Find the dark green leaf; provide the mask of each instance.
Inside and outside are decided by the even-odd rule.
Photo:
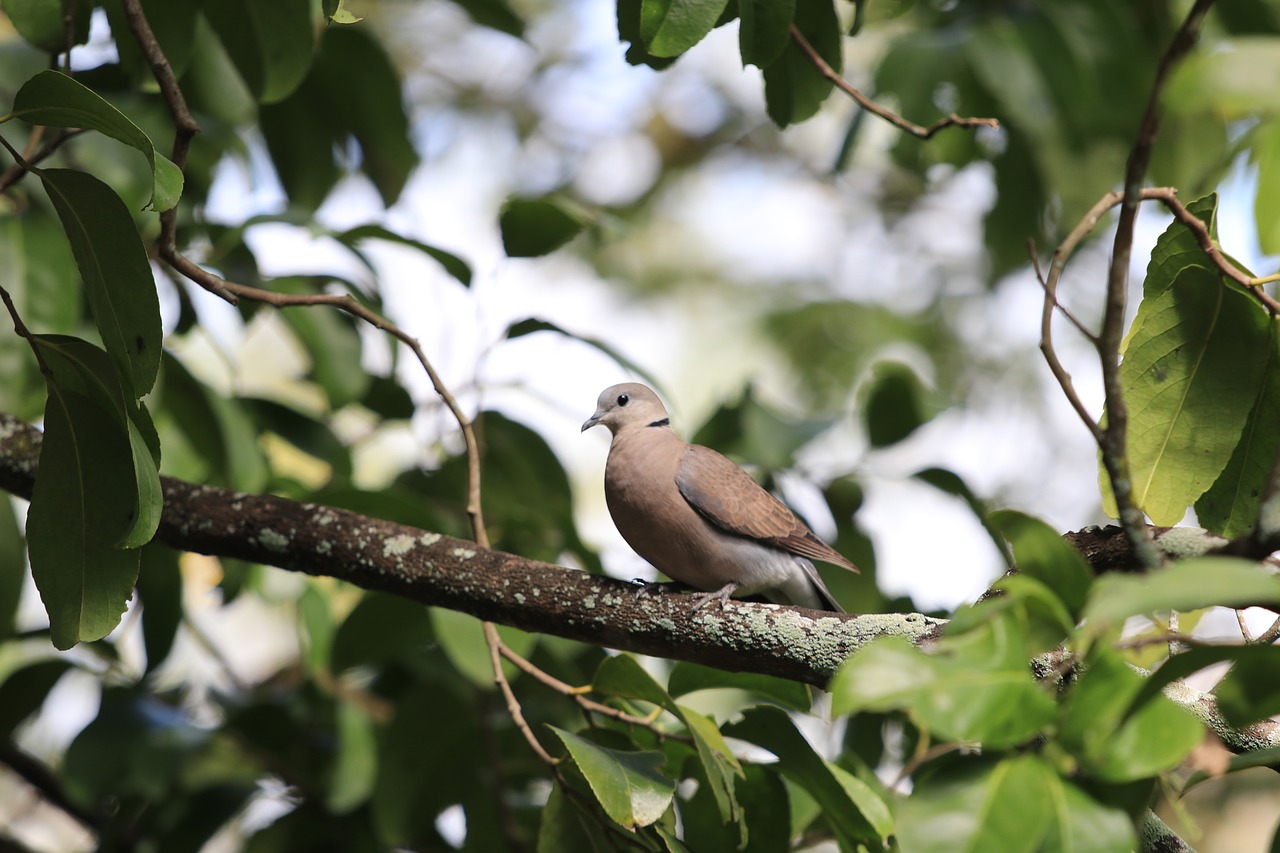
[[[582,342],[596,349],[612,359],[625,369],[639,376],[655,388],[660,388],[661,384],[655,377],[638,364],[630,360],[609,344],[599,339],[589,336],[584,336],[567,330],[551,322],[536,318],[531,318],[517,322],[507,328],[505,336],[508,340],[537,332],[550,331]]]
[[[83,128],[97,131],[135,148],[145,155],[152,169],[154,182],[151,203],[157,211],[169,210],[177,204],[183,189],[183,175],[177,166],[156,151],[151,139],[132,121],[99,95],[65,74],[51,70],[40,73],[26,82],[15,97],[13,115],[33,124],[66,128]],[[128,226],[132,219],[126,218],[123,224]]]
[[[563,786],[558,784],[553,786],[541,815],[536,848],[539,853],[606,853],[613,848],[600,823],[574,805],[572,799],[563,792]]]
[[[727,0],[641,0],[640,33],[650,52],[657,57],[674,57],[685,52],[704,38],[716,24],[727,4]]]
[[[748,386],[736,402],[723,404],[694,435],[693,442],[713,447],[726,454],[760,466],[767,472],[775,472],[791,467],[799,450],[832,425],[832,419],[817,418],[799,419],[791,417],[758,399],[752,386]]]
[[[412,417],[416,409],[413,399],[403,385],[392,378],[371,374],[368,390],[360,402],[365,407],[384,419],[408,419]]]
[[[40,710],[50,691],[71,665],[64,659],[51,659],[28,664],[9,672],[0,683],[0,734],[7,742],[11,740],[15,728],[28,717]]]
[[[1214,690],[1220,711],[1229,724],[1237,728],[1242,728],[1280,713],[1280,651],[1271,646],[1249,646],[1237,649],[1232,668]]]
[[[493,666],[489,647],[485,639],[481,621],[467,614],[442,608],[432,608],[429,612],[433,634],[445,654],[458,672],[465,676],[478,688],[495,689]],[[503,643],[521,656],[528,656],[537,642],[536,636],[508,626],[496,626]],[[512,665],[504,660],[503,666],[508,678],[514,678],[515,671]]]
[[[183,580],[178,560],[180,553],[158,543],[154,543],[142,548],[137,588],[143,608],[142,630],[147,656],[146,672],[151,673],[168,657],[183,619]]]
[[[914,371],[904,365],[892,362],[884,362],[876,366],[863,407],[869,441],[873,447],[885,447],[903,440],[928,420],[922,398],[925,391]]]
[[[467,12],[476,23],[519,38],[524,36],[525,23],[505,0],[453,0]]]
[[[39,174],[67,233],[103,343],[125,379],[129,399],[145,395],[154,384],[161,357],[161,329],[158,298],[154,279],[142,242],[122,201],[107,185],[84,172],[52,168]]]
[[[361,363],[361,342],[354,322],[348,315],[329,306],[297,306],[283,311],[281,315],[298,337],[311,361],[310,376],[323,390],[331,408],[336,411],[361,398],[368,388],[369,377]],[[272,281],[272,289],[288,293],[301,294],[320,292],[317,283],[301,278],[283,278]]]
[[[336,675],[356,666],[382,666],[399,659],[422,659],[434,641],[427,608],[418,603],[384,593],[366,592],[338,628],[333,641],[330,668]]]
[[[396,243],[417,249],[440,263],[449,274],[463,284],[469,287],[472,277],[472,272],[469,265],[454,254],[414,239],[403,236],[383,226],[374,223],[354,227],[342,232],[334,233],[334,238],[345,245],[352,246],[369,239],[377,239]]]
[[[26,548],[13,500],[5,501],[0,507],[0,639],[8,638],[16,628],[15,621],[26,574],[24,570]]]
[[[590,785],[592,791],[609,817],[628,828],[649,826],[659,819],[670,805],[675,789],[675,783],[659,771],[666,760],[662,753],[649,751],[623,751],[605,748],[562,729],[551,727],[564,744]]]
[[[846,774],[837,775],[835,766],[823,760],[802,736],[785,712],[778,708],[756,707],[746,711],[741,721],[726,727],[724,734],[747,741],[767,750],[777,756],[779,770],[788,778],[807,791],[819,804],[827,821],[843,846],[854,850],[861,841],[883,841],[886,833],[882,833],[892,822],[887,806],[873,795],[868,799],[863,799],[864,790],[851,791]]]
[[[197,3],[175,3],[170,0],[140,0],[141,7],[152,33],[168,60],[176,76],[181,79],[189,66],[194,45],[200,10]],[[122,4],[107,3],[102,5],[109,21],[121,64],[129,70],[136,81],[152,80],[152,71],[129,28]]]
[[[281,437],[300,450],[329,465],[334,478],[345,480],[352,476],[351,452],[325,423],[293,408],[271,400],[255,398],[240,398],[243,404],[264,431],[269,431]]]
[[[805,685],[789,680],[753,673],[729,672],[683,661],[676,663],[669,677],[668,689],[673,696],[681,696],[703,689],[732,689],[741,690],[778,703],[785,707],[804,712],[809,711],[811,704],[810,691]]]
[[[739,32],[740,53],[744,66],[749,64],[764,68],[776,61],[789,43],[789,28],[795,14],[796,0],[738,0],[737,5],[741,22]]]
[[[377,777],[377,756],[374,724],[367,711],[352,701],[341,701],[337,708],[336,735],[338,740],[337,753],[331,774],[326,804],[331,811],[338,814],[348,813],[366,801],[373,791]]]
[[[799,46],[791,39],[778,58],[764,69],[766,105],[769,117],[781,128],[804,121],[815,114],[832,89],[833,83],[821,74]],[[794,25],[823,60],[838,74],[842,68],[842,35],[832,0],[806,0],[796,4]]]
[[[631,43],[625,55],[627,62],[633,65],[645,65],[659,70],[670,65],[675,59],[654,56],[645,49],[645,42],[641,35],[641,16],[642,0],[617,0],[617,23],[620,41]]]
[[[648,702],[673,712],[676,706],[671,697],[643,668],[633,656],[628,654],[621,654],[604,658],[592,680],[593,689],[600,693]]]
[[[282,100],[297,88],[306,75],[312,59],[315,31],[310,0],[279,0],[263,4],[252,0],[202,0],[201,8],[249,88],[260,102],[267,104]]]
[[[504,205],[498,217],[505,251],[509,257],[533,257],[549,254],[567,243],[581,231],[588,221],[584,212],[572,209],[562,202],[549,198],[532,199],[510,198]]]

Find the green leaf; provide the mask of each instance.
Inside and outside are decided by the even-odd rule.
[[[0,640],[7,639],[16,629],[15,623],[26,573],[20,569],[25,563],[26,547],[17,515],[15,501],[5,501],[0,507],[0,566],[10,567],[0,571]]]
[[[1280,39],[1271,34],[1220,39],[1216,50],[1192,52],[1175,70],[1162,97],[1162,103],[1172,111],[1185,112],[1201,112],[1210,111],[1236,120],[1257,113],[1273,116],[1280,113],[1280,94],[1267,82],[1280,74]]]
[[[727,5],[727,0],[642,0],[640,18],[641,35],[651,53],[659,57],[675,57],[697,44],[713,29]]]
[[[1038,580],[1051,590],[1069,610],[1072,617],[1078,618],[1086,600],[1092,580],[1092,572],[1082,556],[1044,522],[1016,511],[1005,510],[992,513],[987,522],[1009,541],[1018,571]]]
[[[1257,170],[1254,211],[1260,249],[1264,254],[1271,255],[1280,254],[1280,119],[1273,118],[1254,130],[1251,140],[1250,153],[1251,160]]]
[[[867,820],[880,838],[887,838],[894,833],[894,821],[889,806],[871,786],[840,766],[831,762],[827,762],[827,767],[857,809]]]
[[[183,175],[176,165],[156,151],[152,140],[126,116],[99,95],[67,75],[50,69],[36,75],[26,82],[16,95],[11,116],[21,118],[29,123],[53,127],[89,129],[98,131],[138,150],[146,156],[153,172],[153,188],[151,204],[159,213],[173,208],[181,196],[183,185]],[[131,224],[131,218],[125,218],[123,225]]]
[[[657,57],[648,52],[645,47],[645,41],[641,35],[641,20],[642,0],[616,0],[618,34],[621,41],[630,43],[625,55],[626,61],[633,65],[646,65],[657,70],[667,67],[674,62],[674,58]]]
[[[396,660],[419,661],[424,659],[434,642],[428,609],[419,603],[385,593],[365,592],[358,603],[337,629],[332,646],[331,671],[339,675],[348,669],[359,666],[383,666]]]
[[[1261,390],[1229,462],[1221,474],[1195,504],[1198,522],[1205,528],[1228,538],[1234,538],[1252,529],[1258,521],[1261,498],[1280,442],[1280,340],[1276,321],[1267,322],[1270,337],[1263,362],[1264,376],[1260,383]]]
[[[1246,661],[1239,671],[1251,679],[1254,673],[1262,672],[1264,679],[1252,685],[1265,691],[1277,682],[1273,671],[1280,665],[1280,657],[1272,647],[1225,644],[1190,648],[1168,658],[1144,679],[1141,688],[1133,697],[1125,713],[1125,718],[1163,691],[1166,686],[1177,680],[1184,679],[1210,666],[1224,662]],[[1264,714],[1244,720],[1238,712],[1247,703],[1242,692],[1228,699],[1216,688],[1219,707],[1233,725],[1244,726],[1269,714]],[[1236,704],[1229,715],[1223,704]],[[1246,691],[1250,685],[1242,685]]]
[[[875,368],[862,409],[867,429],[868,438],[873,448],[881,448],[903,441],[929,419],[922,399],[925,391],[914,371],[902,364],[893,362],[881,362]]]
[[[680,661],[675,664],[669,677],[668,689],[672,696],[681,696],[703,689],[732,689],[741,690],[777,703],[797,711],[808,712],[812,704],[809,689],[804,685],[793,681],[755,673],[729,672],[688,662]]]
[[[667,761],[663,753],[652,751],[622,751],[604,748],[569,732],[552,726],[552,730],[562,741],[587,780],[594,794],[610,818],[630,829],[651,825],[659,819],[670,805],[675,791],[675,783],[658,770]]]
[[[476,686],[491,689],[495,688],[492,663],[489,648],[485,640],[481,621],[467,614],[442,608],[430,608],[430,614],[433,633],[448,658],[455,668]],[[498,625],[497,630],[504,643],[519,655],[527,656],[538,640],[535,636],[511,627]],[[503,666],[508,678],[513,678],[516,672],[513,666],[504,660]]]
[[[329,810],[337,814],[349,813],[368,800],[374,789],[378,772],[375,726],[367,711],[353,701],[340,701],[337,706],[336,718],[337,754],[331,771],[326,803]]]
[[[1026,641],[1016,620],[1003,613],[960,636],[948,636],[938,643],[933,654],[925,654],[900,637],[878,640],[852,656],[838,671],[831,684],[833,712],[842,714],[863,711],[906,710],[917,723],[943,739],[979,743],[990,748],[1019,745],[1035,737],[1052,719],[1056,709],[1053,701],[1031,676],[1025,656]]]
[[[634,373],[656,388],[660,388],[661,384],[654,376],[638,364],[629,359],[608,343],[600,339],[571,332],[552,322],[536,318],[528,318],[509,326],[505,334],[506,339],[513,339],[537,332],[550,331],[580,341],[598,350],[627,370]]]
[[[345,8],[345,0],[324,0],[323,7],[323,12],[326,19],[336,24],[349,24],[356,23],[363,20],[363,17],[358,17]]]
[[[525,30],[525,22],[511,7],[506,0],[454,0],[476,23],[508,34],[518,38],[523,38]]]
[[[1136,847],[1137,838],[1128,815],[1121,809],[1102,805],[1058,774],[1043,759],[1033,754],[993,761],[984,759],[957,762],[917,779],[911,796],[902,801],[897,816],[898,838],[903,853],[958,853],[997,850],[1007,853],[1042,850],[1066,853],[1127,853]]]
[[[71,667],[65,659],[57,658],[29,663],[6,674],[0,684],[0,734],[7,742],[12,740],[14,730],[26,719],[39,711],[56,683]]]
[[[1090,657],[1087,667],[1070,690],[1063,704],[1058,736],[1061,743],[1075,754],[1085,770],[1100,781],[1121,783],[1146,779],[1177,765],[1203,737],[1204,725],[1162,695],[1155,695],[1132,711],[1133,700],[1142,689],[1144,680],[1113,650],[1103,647]]]
[[[440,263],[450,275],[466,286],[471,286],[472,272],[468,264],[454,254],[411,238],[406,237],[377,224],[364,224],[333,234],[335,239],[347,246],[353,247],[365,240],[376,239],[396,243],[417,249]]]
[[[572,209],[563,202],[549,197],[533,199],[512,197],[506,201],[499,215],[499,222],[504,248],[508,257],[534,257],[549,254],[567,243],[586,226],[588,219],[583,211]]]
[[[804,121],[814,115],[833,88],[833,83],[819,72],[808,57],[794,41],[789,40],[779,57],[763,69],[767,112],[776,125],[781,128]],[[842,35],[832,0],[807,0],[796,4],[794,25],[814,49],[837,74],[842,70]]]
[[[46,53],[60,53],[68,48],[66,26],[64,16],[66,8],[63,0],[5,0],[4,13],[20,36],[31,45]],[[74,5],[74,19],[71,44],[84,44],[88,38],[92,4],[83,3]]]
[[[1215,605],[1229,607],[1266,606],[1280,602],[1280,579],[1258,563],[1226,557],[1203,557],[1180,561],[1141,575],[1107,575],[1095,581],[1083,613],[1085,638],[1096,638],[1111,630],[1119,628],[1127,617],[1165,611],[1191,611]]]
[[[40,176],[67,233],[103,343],[126,382],[126,396],[132,399],[148,393],[155,381],[162,353],[162,335],[157,290],[147,256],[128,210],[112,189],[97,179],[80,171],[52,169],[41,171]]]
[[[553,786],[540,816],[536,850],[542,853],[605,853],[612,848],[600,823],[574,805],[571,799],[564,793],[562,784]]]
[[[336,411],[360,399],[368,389],[369,377],[361,362],[361,342],[353,319],[348,315],[329,306],[294,306],[281,312],[281,316],[297,336],[311,362],[310,376],[322,389],[332,410]],[[306,294],[320,292],[319,283],[305,278],[291,277],[272,281],[272,288],[285,293]]]
[[[1185,266],[1159,295],[1142,300],[1119,371],[1129,412],[1129,460],[1134,500],[1156,524],[1173,525],[1182,519],[1186,509],[1212,485],[1229,462],[1262,385],[1270,344],[1270,331],[1264,314],[1246,294],[1222,281],[1221,276],[1199,266]]]
[[[871,809],[872,814],[866,814],[851,795],[844,775],[837,776],[833,765],[823,760],[795,727],[794,723],[782,709],[768,707],[756,707],[746,710],[741,721],[726,727],[725,734],[754,744],[774,754],[778,759],[778,768],[787,777],[813,796],[842,846],[854,850],[861,841],[884,841],[876,827],[883,819],[882,802]]]
[[[275,0],[266,4],[249,0],[202,0],[201,8],[250,90],[261,103],[270,104],[286,98],[301,84],[311,64],[315,31],[310,0]]]
[[[738,0],[737,5],[740,19],[739,38],[741,59],[744,65],[755,65],[763,69],[777,60],[789,42],[789,28],[795,14],[796,0]]]
[[[699,786],[693,798],[679,803],[684,843],[690,851],[740,850],[744,853],[770,853],[791,849],[792,830],[789,805],[789,791],[780,774],[771,766],[749,764],[744,767],[744,777],[735,784],[735,794],[743,809],[737,822],[725,823],[705,780],[698,778]]]
[[[601,663],[592,679],[592,686],[594,690],[603,694],[638,700],[650,703],[675,713],[676,706],[668,693],[640,665],[633,655],[623,653],[606,657]]]
[[[142,629],[146,655],[146,671],[151,674],[165,661],[171,651],[184,615],[183,600],[183,578],[179,565],[179,552],[158,543],[153,543],[142,549],[139,574],[136,586],[143,608]]]
[[[183,79],[190,64],[195,45],[197,22],[200,17],[199,3],[175,3],[170,0],[141,0],[141,7],[153,35],[167,58],[176,77],[184,82],[184,90],[190,82]],[[151,70],[129,27],[123,4],[107,3],[102,5],[111,27],[114,43],[119,55],[121,66],[128,70],[139,87],[156,87]]]
[[[1219,708],[1227,722],[1234,727],[1241,728],[1280,713],[1280,651],[1271,646],[1248,646],[1237,649],[1231,669],[1214,690]]]

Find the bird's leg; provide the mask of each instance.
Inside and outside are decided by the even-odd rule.
[[[694,608],[695,611],[701,609],[709,603],[716,600],[720,601],[720,608],[724,609],[730,597],[739,587],[740,583],[736,581],[731,581],[718,590],[699,593],[692,596],[696,602]]]

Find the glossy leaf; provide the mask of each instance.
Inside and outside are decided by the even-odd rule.
[[[135,124],[115,107],[95,92],[63,73],[50,70],[37,75],[26,82],[15,97],[12,115],[34,124],[53,127],[90,129],[98,131],[138,150],[146,156],[153,172],[154,182],[151,203],[157,211],[163,212],[174,207],[182,194],[183,176],[177,166],[157,151],[151,139]]]
[[[46,53],[59,53],[67,49],[67,28],[64,15],[66,11],[63,0],[5,0],[4,13],[20,36],[31,45]],[[71,44],[83,44],[88,38],[91,6],[84,4],[75,6]]]
[[[604,748],[562,729],[550,727],[565,745],[574,761],[589,783],[592,791],[609,817],[627,828],[649,826],[659,819],[670,805],[675,789],[674,782],[662,774],[660,769],[666,760],[662,753],[649,751],[623,751]]]
[[[446,272],[464,285],[469,286],[473,277],[470,266],[458,256],[439,248],[399,234],[383,226],[375,224],[364,224],[334,234],[335,239],[347,246],[354,246],[366,240],[374,239],[395,243],[416,249],[439,262]]]
[[[142,242],[122,201],[106,184],[83,172],[52,168],[39,174],[66,230],[104,346],[126,380],[130,399],[145,395],[155,382],[161,357],[161,330],[158,298],[154,279]]]
[[[533,199],[521,198],[510,198],[504,205],[499,215],[499,225],[501,230],[504,249],[509,257],[534,257],[549,254],[567,243],[581,231],[588,222],[582,211],[572,209],[562,202],[548,198]]]
[[[755,673],[729,672],[681,660],[675,664],[669,676],[668,689],[673,696],[681,696],[703,689],[730,689],[741,690],[777,703],[797,711],[807,712],[811,706],[810,691],[805,685],[793,681]]]

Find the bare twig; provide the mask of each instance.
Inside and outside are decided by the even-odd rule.
[[[1240,632],[1246,644],[1252,644],[1255,640],[1251,632],[1245,617],[1245,611],[1242,609],[1235,609],[1235,614]]]
[[[900,129],[922,139],[928,139],[943,129],[954,126],[968,128],[984,126],[995,129],[999,127],[998,119],[961,117],[953,113],[926,127],[915,124],[874,102],[844,79],[817,51],[794,24],[790,28],[790,37],[824,78],[828,79],[862,107]]]
[[[1162,557],[1148,535],[1142,510],[1133,503],[1127,452],[1128,413],[1119,374],[1119,355],[1127,297],[1127,283],[1137,211],[1159,122],[1159,99],[1165,83],[1174,66],[1192,47],[1213,0],[1197,0],[1159,63],[1136,141],[1128,159],[1108,278],[1107,295],[1098,346],[1107,410],[1107,424],[1100,443],[1103,463],[1110,480],[1121,523],[1138,559],[1144,566],[1157,566]]]
[[[1052,338],[1052,321],[1054,308],[1058,308],[1070,319],[1085,336],[1092,340],[1096,339],[1094,335],[1076,321],[1073,316],[1062,307],[1055,296],[1061,269],[1059,258],[1064,251],[1062,246],[1054,253],[1054,260],[1048,278],[1042,274],[1033,244],[1028,240],[1028,248],[1037,278],[1045,294],[1042,311],[1040,348],[1052,374],[1058,382],[1068,401],[1097,442],[1101,440],[1102,430],[1075,390],[1071,376],[1059,359]]]
[[[1267,630],[1253,640],[1253,643],[1261,645],[1269,645],[1274,643],[1280,639],[1280,618],[1277,618]]]

